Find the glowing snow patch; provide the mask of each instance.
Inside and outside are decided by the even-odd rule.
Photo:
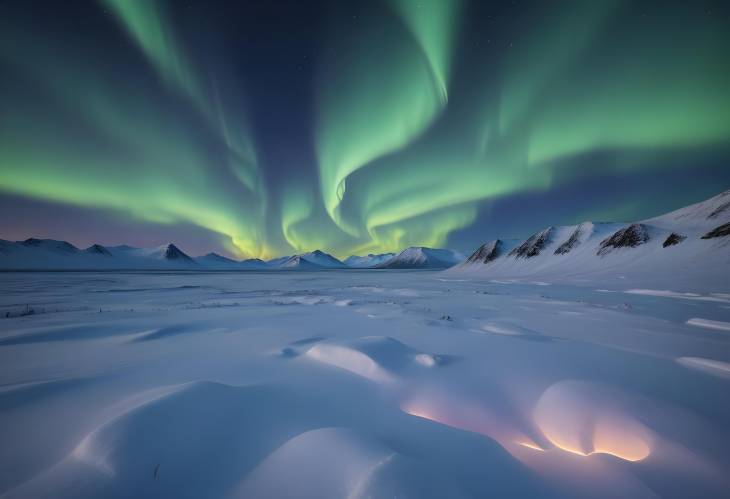
[[[537,444],[533,442],[523,441],[518,441],[514,443],[516,443],[521,446],[534,450],[542,452],[546,451],[545,450],[537,445]]]
[[[583,456],[595,454],[608,454],[627,461],[640,461],[650,456],[652,437],[650,431],[624,411],[619,409],[618,401],[613,400],[613,394],[589,383],[565,381],[556,384],[547,389],[540,398],[535,410],[535,422],[546,438],[556,447],[568,452]]]
[[[375,362],[371,357],[359,351],[344,346],[328,344],[320,344],[313,347],[307,351],[306,355],[320,362],[334,366],[374,381],[379,382],[388,382],[393,380],[393,376]]]
[[[414,359],[416,363],[426,367],[432,367],[438,364],[437,359],[433,355],[427,354],[417,354]]]

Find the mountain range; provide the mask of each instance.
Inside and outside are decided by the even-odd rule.
[[[584,222],[576,225],[547,227],[524,240],[496,239],[483,244],[467,258],[454,250],[419,247],[409,247],[399,253],[369,254],[365,256],[351,256],[342,261],[320,250],[268,260],[251,259],[238,261],[213,253],[197,257],[190,257],[173,243],[151,248],[137,248],[124,245],[106,247],[96,243],[83,250],[65,241],[31,238],[21,241],[0,240],[0,270],[315,270],[361,268],[384,269],[440,269],[492,277],[559,276],[624,272],[697,270],[699,261],[707,273],[729,274],[730,264],[730,200],[730,190],[709,199],[651,219],[633,223]]]
[[[239,261],[214,253],[196,257],[189,256],[173,243],[151,248],[140,248],[124,245],[107,247],[99,244],[94,244],[83,250],[67,242],[50,239],[30,238],[22,241],[0,240],[0,270],[277,270],[313,270],[363,268],[373,268],[392,261],[392,267],[381,268],[446,268],[464,259],[452,256],[458,254],[449,250],[437,250],[426,248],[409,248],[397,255],[392,253],[348,257],[344,262],[320,250],[268,260],[250,259]],[[421,253],[429,255],[427,259],[409,260],[406,255]]]
[[[649,219],[632,223],[611,223],[585,222],[568,226],[550,226],[535,233],[523,241],[496,239],[483,244],[463,262],[454,267],[450,271],[491,278],[542,278],[549,280],[584,277],[619,276],[650,274],[654,276],[664,274],[670,284],[672,276],[693,275],[697,279],[730,281],[730,230],[730,189],[707,200]]]

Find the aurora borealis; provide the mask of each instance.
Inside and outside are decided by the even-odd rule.
[[[412,244],[470,250],[491,236],[518,237],[552,223],[576,223],[588,218],[633,219],[649,216],[710,196],[730,186],[730,7],[726,2],[628,1],[507,2],[418,0],[231,2],[128,0],[49,2],[0,1],[0,238],[51,237],[87,244],[162,243],[171,238],[194,254],[213,250],[239,257],[270,257],[321,248],[338,256],[395,251]]]

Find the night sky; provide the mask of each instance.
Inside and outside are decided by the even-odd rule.
[[[153,246],[172,241],[192,255],[215,251],[237,257],[270,257],[322,248],[338,256],[393,251],[415,244],[468,251],[494,237],[524,237],[548,225],[595,220],[628,221],[649,217],[706,198],[730,187],[730,2],[685,1],[459,2],[452,0],[282,1],[184,1],[122,0],[70,1],[0,0],[0,238],[52,237],[83,246],[93,243]]]

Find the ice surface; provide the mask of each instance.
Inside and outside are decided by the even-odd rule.
[[[566,283],[558,279],[509,277],[490,279],[452,272],[347,270],[326,272],[42,272],[0,273],[0,493],[3,497],[205,498],[295,498],[668,497],[725,497],[728,489],[730,397],[730,290],[719,281],[704,287],[702,279],[631,274]],[[570,251],[581,251],[587,241],[582,234]],[[560,241],[572,231],[557,231]]]

